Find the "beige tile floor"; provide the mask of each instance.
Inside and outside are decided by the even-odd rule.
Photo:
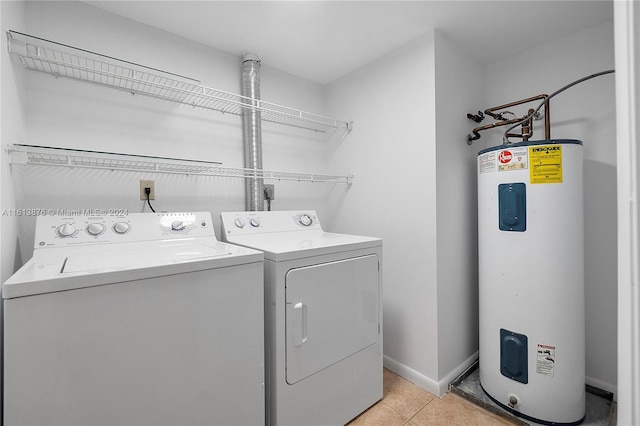
[[[349,426],[449,426],[481,426],[514,425],[506,419],[489,412],[453,393],[446,393],[443,398],[439,398],[405,379],[384,368],[384,382],[383,399],[349,423]]]

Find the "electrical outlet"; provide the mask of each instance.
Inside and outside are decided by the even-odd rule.
[[[150,190],[149,199],[151,200],[155,200],[155,184],[153,180],[140,180],[140,200],[144,200],[145,201],[147,200],[147,196],[145,192],[145,188],[149,188]]]
[[[271,195],[269,199],[272,201],[275,200],[275,185],[273,184],[264,184],[265,198],[265,200],[268,199],[267,195],[267,191],[271,191],[270,192]]]

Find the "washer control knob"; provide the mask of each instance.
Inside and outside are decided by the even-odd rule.
[[[260,225],[260,221],[259,217],[254,217],[250,219],[250,222],[251,226],[255,227],[259,227]]]
[[[100,235],[105,232],[105,227],[103,224],[97,223],[90,223],[86,228],[87,233],[93,236],[96,236]]]
[[[125,222],[118,222],[113,225],[113,231],[118,234],[125,234],[130,231],[131,228],[129,224]]]
[[[184,222],[181,220],[176,220],[171,223],[171,229],[175,231],[177,231],[184,230],[185,228]]]
[[[76,228],[71,224],[66,223],[66,224],[61,225],[56,229],[56,233],[61,237],[65,238],[66,237],[71,237],[75,235],[78,232]]]
[[[312,219],[309,215],[305,214],[304,214],[299,217],[299,223],[304,226],[310,226],[312,223],[313,221]]]
[[[235,226],[239,228],[243,228],[245,225],[245,221],[241,218],[236,218],[234,222]]]

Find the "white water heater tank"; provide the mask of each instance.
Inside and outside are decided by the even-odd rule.
[[[485,392],[493,401],[514,414],[537,423],[556,424],[580,424],[585,418],[585,361],[583,171],[583,149],[581,140],[541,140],[502,145],[480,151],[478,155],[479,298],[480,382]]]

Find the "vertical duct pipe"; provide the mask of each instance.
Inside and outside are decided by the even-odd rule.
[[[243,128],[245,168],[263,170],[262,151],[261,112],[255,108],[244,108],[242,116],[243,118]],[[259,106],[260,94],[260,61],[257,55],[248,52],[243,55],[242,70],[242,96],[252,99],[247,102],[253,107]],[[245,205],[246,211],[260,211],[264,210],[264,182],[262,177],[257,176],[246,178],[245,189]]]

